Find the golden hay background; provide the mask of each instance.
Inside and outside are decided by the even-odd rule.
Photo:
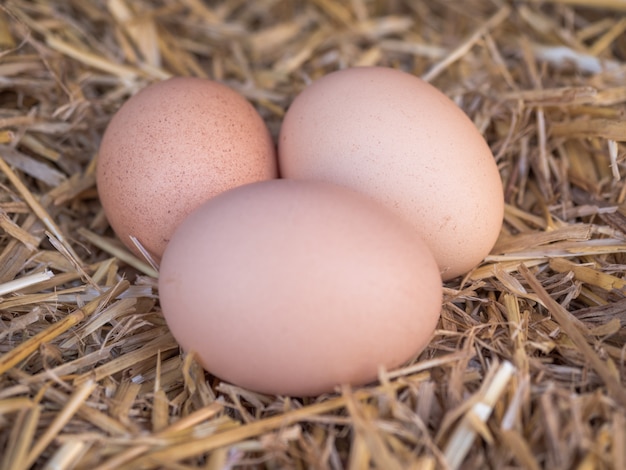
[[[550,1],[302,0],[156,0],[7,0],[0,9],[0,469],[272,468],[321,469],[539,468],[626,469],[626,279],[626,186],[623,182],[626,129],[626,2],[622,0],[554,0]],[[401,370],[382,372],[379,384],[311,399],[263,396],[226,384],[203,372],[192,359],[181,354],[160,316],[154,270],[122,249],[108,227],[97,198],[94,169],[99,140],[110,117],[128,97],[150,83],[174,75],[206,76],[226,82],[253,102],[275,135],[290,100],[313,79],[341,67],[376,64],[400,68],[430,80],[463,108],[486,137],[497,160],[505,187],[506,219],[500,240],[487,260],[465,278],[447,283],[441,321],[429,348]]]

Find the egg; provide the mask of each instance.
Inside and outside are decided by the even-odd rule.
[[[285,178],[321,180],[343,185],[368,195],[394,211],[411,224],[432,250],[444,279],[448,280],[467,272],[481,262],[494,245],[502,225],[504,207],[502,183],[496,163],[488,145],[473,123],[461,109],[444,94],[426,82],[408,73],[386,67],[357,67],[331,73],[315,81],[297,96],[287,111],[281,127],[278,145],[279,173]]]
[[[340,384],[360,385],[375,380],[380,367],[391,369],[416,356],[427,344],[438,322],[442,299],[442,283],[436,262],[423,241],[407,223],[387,209],[368,198],[349,189],[323,182],[284,180],[271,180],[237,187],[210,199],[190,214],[177,228],[163,256],[158,282],[161,307],[170,330],[184,350],[194,353],[205,369],[224,380],[258,392],[299,396],[309,396],[332,391]]]
[[[206,200],[226,190],[244,184],[277,177],[275,145],[265,123],[252,105],[242,96],[228,87],[212,80],[188,77],[177,77],[148,86],[132,97],[117,111],[107,126],[100,145],[97,163],[97,185],[100,199],[109,223],[122,242],[136,253],[139,253],[130,237],[135,237],[148,252],[158,260],[161,256],[175,228],[184,217]]]

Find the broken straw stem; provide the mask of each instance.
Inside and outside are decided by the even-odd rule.
[[[516,368],[510,362],[506,361],[502,363],[487,389],[478,403],[474,404],[465,415],[451,437],[445,450],[444,454],[448,465],[451,470],[455,470],[460,467],[472,444],[476,436],[475,426],[471,423],[478,421],[485,423],[491,414],[495,405],[504,391]]]
[[[42,272],[29,275],[1,284],[0,285],[0,296],[17,291],[24,288],[32,286],[44,281],[51,279],[54,275],[51,270],[46,270]]]

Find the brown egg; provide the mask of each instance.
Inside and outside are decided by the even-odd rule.
[[[387,209],[364,196],[344,188],[326,183],[288,180],[273,180],[238,187],[209,200],[187,217],[176,231],[163,256],[159,280],[159,294],[164,316],[174,336],[187,352],[193,351],[207,370],[227,381],[260,392],[301,396],[330,392],[339,384],[359,385],[375,380],[380,366],[391,369],[416,356],[427,344],[438,321],[442,298],[442,284],[436,263],[423,241],[407,223]]]
[[[343,185],[367,194],[393,210],[409,222],[424,239],[434,254],[444,279],[451,279],[470,270],[488,254],[498,237],[502,223],[504,206],[502,182],[491,151],[473,123],[456,104],[431,85],[414,76],[394,69],[379,67],[360,67],[334,72],[316,81],[295,98],[284,119],[278,143],[279,166],[281,175],[286,178],[323,180]]]
[[[128,100],[112,118],[103,137],[98,155],[97,178],[99,195],[108,220],[121,241],[134,251],[138,252],[129,237],[134,236],[155,257],[160,258],[175,227],[195,208],[208,199],[226,190],[242,184],[274,178],[277,174],[274,143],[262,119],[251,104],[239,94],[226,86],[207,79],[178,77],[149,86]]]

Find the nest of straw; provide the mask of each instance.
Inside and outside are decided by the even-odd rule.
[[[7,0],[0,7],[0,469],[296,468],[335,469],[530,468],[626,469],[626,204],[626,186],[623,182],[626,130],[626,5],[623,0],[471,0],[465,1],[335,0],[158,0]],[[289,102],[309,81],[340,67],[385,64],[425,77],[459,104],[478,126],[494,152],[505,185],[506,213],[501,237],[488,259],[465,277],[446,283],[441,321],[426,351],[399,370],[382,371],[378,383],[309,399],[261,395],[224,383],[204,372],[191,355],[183,356],[160,315],[154,270],[122,248],[108,226],[97,197],[94,170],[99,140],[110,117],[128,97],[148,84],[176,74],[218,79],[244,94],[258,109],[275,135]]]

